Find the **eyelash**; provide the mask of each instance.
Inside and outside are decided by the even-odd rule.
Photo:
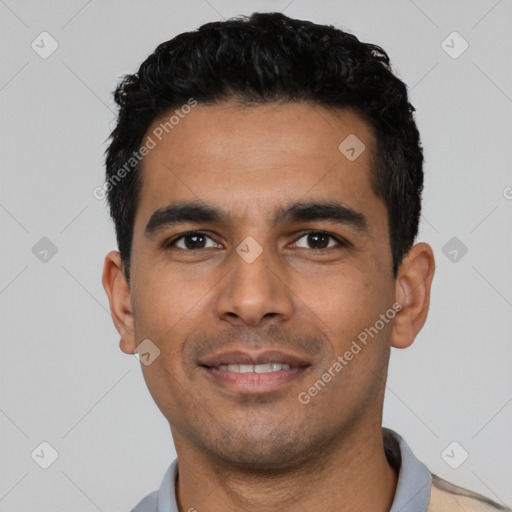
[[[296,240],[295,243],[302,238],[307,235],[311,234],[315,234],[324,235],[336,241],[339,247],[348,247],[349,243],[341,237],[337,236],[325,231],[319,230],[309,230],[301,233]],[[202,235],[208,238],[217,243],[213,238],[203,231],[189,231],[171,239],[164,242],[163,246],[165,249],[169,249],[175,245],[179,240],[195,235]],[[192,252],[204,250],[205,249],[187,249],[177,248],[181,250],[188,252]],[[335,248],[333,247],[329,247],[322,249],[310,249],[313,251],[319,252]]]

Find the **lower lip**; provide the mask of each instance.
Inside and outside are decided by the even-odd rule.
[[[244,373],[232,372],[228,370],[220,370],[216,368],[202,367],[211,378],[217,383],[225,387],[235,391],[250,393],[267,392],[277,389],[296,380],[305,373],[305,370],[309,367],[303,366],[273,372],[263,373]]]

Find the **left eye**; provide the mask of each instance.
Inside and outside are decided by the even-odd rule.
[[[333,247],[329,245],[329,239],[335,241],[334,246],[340,246],[344,245],[342,241],[336,237],[325,232],[319,231],[311,231],[304,234],[300,237],[296,243],[297,246],[298,241],[305,238],[306,240],[306,244],[316,245],[318,247],[314,247],[314,249],[325,249]],[[300,248],[311,248],[307,246],[305,246]]]

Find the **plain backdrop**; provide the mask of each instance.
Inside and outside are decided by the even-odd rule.
[[[355,34],[360,40],[380,45],[390,54],[396,74],[408,85],[425,151],[425,187],[420,240],[432,244],[437,262],[428,321],[411,348],[392,352],[383,423],[403,435],[419,458],[440,476],[512,506],[512,374],[512,271],[512,174],[510,155],[512,136],[512,40],[510,36],[511,0],[447,1],[404,0],[380,1],[231,0],[63,1],[0,0],[1,67],[0,71],[1,159],[0,217],[1,229],[0,302],[1,318],[0,397],[0,511],[129,511],[144,495],[157,488],[175,453],[168,425],[148,393],[137,358],[121,353],[101,281],[103,258],[108,251],[116,248],[112,223],[107,215],[106,202],[95,198],[92,191],[103,184],[105,141],[114,125],[115,111],[112,93],[122,74],[134,72],[159,43],[207,22],[258,11],[283,11],[289,16],[331,24]],[[441,454],[447,449],[458,462],[466,451],[469,457],[455,470]],[[54,449],[58,457],[47,470],[39,466],[51,458]]]

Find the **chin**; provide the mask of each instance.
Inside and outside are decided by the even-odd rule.
[[[282,431],[278,428],[264,433],[260,432],[241,431],[237,430],[235,434],[227,434],[204,448],[213,456],[231,466],[237,467],[242,471],[245,467],[250,472],[277,470],[296,469],[298,465],[311,459],[314,455],[325,442],[325,433],[319,432],[315,435],[308,435],[303,429],[298,432],[283,426]]]

